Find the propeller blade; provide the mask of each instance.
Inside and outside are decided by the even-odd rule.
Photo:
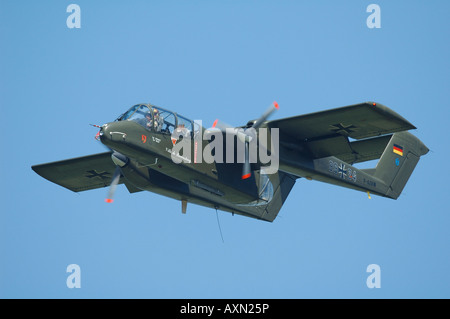
[[[252,128],[257,129],[266,121],[268,117],[272,115],[272,113],[279,109],[279,106],[277,102],[275,100],[269,107],[257,121],[256,120],[252,127]],[[267,153],[267,147],[260,144],[259,143],[259,147],[262,148],[262,151]]]
[[[117,165],[111,182],[107,197],[104,202],[111,203],[113,202],[113,198],[115,191],[120,179],[121,173],[119,165],[118,167]]]
[[[220,130],[224,132],[225,132],[227,128],[231,128],[234,129],[234,127],[228,124],[217,119],[216,119],[213,124],[212,127]]]
[[[240,178],[245,179],[246,179],[250,177],[251,175],[251,168],[249,160],[249,143],[247,142],[245,142],[245,161],[243,165],[242,177]]]
[[[275,100],[269,107],[258,120],[254,123],[252,127],[255,129],[259,128],[266,119],[275,111],[279,109],[279,106],[277,102]]]

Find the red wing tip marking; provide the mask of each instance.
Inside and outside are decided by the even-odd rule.
[[[242,179],[246,179],[250,177],[251,175],[251,173],[245,175],[244,176],[243,174]]]
[[[276,109],[279,109],[279,106],[277,102],[275,100],[274,103],[273,103]]]
[[[108,198],[104,200],[106,201],[104,202],[111,203],[113,202],[113,199],[111,199]]]

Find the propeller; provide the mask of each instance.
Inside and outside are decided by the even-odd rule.
[[[128,162],[128,158],[122,154],[116,151],[105,145],[105,147],[111,151],[111,158],[116,166],[108,191],[107,197],[105,198],[105,202],[110,203],[114,201],[113,199],[117,186],[119,183],[121,175],[121,170],[120,168],[125,166]],[[100,129],[94,138],[100,142],[100,137],[102,133],[103,126],[93,124],[89,124],[92,126]]]
[[[249,160],[249,142],[245,142],[245,160],[243,165],[243,169],[241,179],[246,179],[250,177],[251,175],[251,166]]]
[[[109,189],[107,197],[104,202],[111,203],[113,202],[113,197],[115,193],[116,188],[119,182],[121,174],[120,168],[121,167],[117,166],[116,167]]]
[[[122,154],[115,151],[111,154],[111,158],[112,160],[116,165],[116,166],[111,182],[108,192],[107,199],[106,197],[105,202],[110,203],[112,203],[116,188],[120,180],[121,174],[121,167],[124,167],[128,162],[128,158]]]
[[[239,130],[235,133],[240,141],[245,144],[245,155],[241,179],[246,179],[251,177],[251,167],[249,159],[249,144],[255,136],[254,135],[255,130],[261,126],[272,113],[279,109],[278,103],[275,100],[269,107],[262,115],[262,116],[255,121],[252,125],[248,127],[243,130]],[[213,124],[213,128],[217,128],[226,133],[226,128],[233,128],[232,126],[220,121],[217,119]],[[250,129],[255,129],[251,131]]]
[[[277,102],[275,100],[263,114],[252,126],[255,129],[259,128],[268,117],[274,112],[279,109],[279,106]]]

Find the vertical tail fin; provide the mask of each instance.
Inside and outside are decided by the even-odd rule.
[[[274,189],[273,199],[270,202],[265,208],[264,213],[261,217],[263,219],[272,222],[277,216],[280,210],[288,196],[295,183],[295,177],[280,171],[276,174],[270,174]]]
[[[397,199],[401,193],[415,167],[419,160],[420,156],[425,155],[429,150],[418,138],[408,132],[400,132],[393,134],[376,167],[372,175],[385,183],[389,188],[384,196]]]

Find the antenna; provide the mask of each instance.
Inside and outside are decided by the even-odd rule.
[[[219,207],[215,206],[216,214],[217,221],[221,237],[223,244],[224,242],[224,241],[223,237],[220,223],[218,215],[218,208]]]

